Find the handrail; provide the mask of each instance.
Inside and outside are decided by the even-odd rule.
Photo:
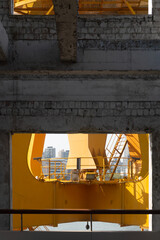
[[[139,210],[135,209],[127,209],[123,210],[119,209],[82,209],[0,209],[0,214],[160,214],[160,209],[154,210],[148,209],[150,210],[144,209]]]
[[[160,209],[154,210],[148,209],[150,210],[144,209],[139,210],[133,209],[124,209],[126,210],[118,209],[0,209],[0,214],[20,214],[21,216],[21,231],[23,231],[23,214],[90,214],[90,221],[91,233],[93,229],[92,222],[92,215],[95,214],[135,214],[160,214]]]
[[[113,156],[111,160],[115,160],[110,164],[109,165],[110,159],[111,157],[101,157],[100,159],[101,161],[95,163],[97,168],[97,171],[92,171],[94,172],[93,179],[90,181],[95,180],[100,182],[102,181],[106,183],[113,181],[117,182],[117,179],[121,181],[126,182],[126,180],[131,182],[138,181],[138,177],[136,180],[135,177],[136,175],[131,174],[131,166],[129,165],[132,161],[132,158],[128,157],[122,157],[122,154],[125,146],[127,142],[123,143],[125,144],[119,156]],[[70,164],[70,169],[66,169],[66,163],[63,159],[72,159],[76,160],[77,158],[78,157],[58,158],[48,158],[44,159],[40,157],[33,158],[33,160],[35,160],[41,163],[41,172],[39,176],[35,176],[37,180],[47,181],[55,181],[55,180],[59,181],[72,182],[73,180],[72,172],[73,172],[75,167],[75,163]],[[83,165],[82,169],[78,170],[77,175],[77,181],[89,181],[85,175],[84,174],[84,170],[83,168],[88,165],[83,164]],[[94,159],[94,160],[100,157],[100,156],[90,157],[84,157],[84,156],[80,158],[83,159]],[[121,160],[127,160],[127,164],[119,164],[120,159]],[[137,169],[137,164],[133,169]],[[117,167],[120,171],[116,172]],[[114,175],[115,177],[116,175],[116,179],[113,179]],[[89,171],[86,168],[85,172]],[[109,163],[106,163],[106,159],[107,161]],[[102,163],[103,160],[103,165]],[[65,171],[68,170],[70,171]]]

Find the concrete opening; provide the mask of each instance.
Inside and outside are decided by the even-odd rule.
[[[29,169],[36,178],[45,181],[49,178],[50,179],[65,181],[67,180],[74,181],[72,174],[76,176],[78,181],[96,180],[105,182],[110,181],[118,182],[129,181],[140,181],[148,172],[148,164],[149,159],[148,154],[148,135],[142,134],[32,134],[27,156]],[[40,165],[41,169],[38,175],[35,174]]]
[[[12,179],[13,187],[13,208],[32,209],[56,208],[75,209],[148,209],[150,200],[149,179],[149,134],[70,134],[64,136],[70,140],[66,148],[60,150],[57,159],[55,147],[57,142],[56,137],[62,134],[55,134],[54,140],[50,143],[44,146],[45,134],[13,134],[13,146],[13,175]],[[60,224],[64,223],[89,221],[89,216],[72,215],[60,216],[38,216],[25,216],[24,221],[24,228],[34,230],[35,226],[49,226],[56,227]],[[121,227],[128,226],[139,226],[134,230],[149,229],[149,216],[145,215],[128,215],[119,216],[117,215],[112,216],[99,214],[93,216],[93,221],[98,222],[119,224]],[[20,225],[20,220],[17,216],[13,216],[13,229],[19,229]]]
[[[90,14],[117,15],[144,15],[151,14],[152,5],[152,1],[151,0],[147,1],[148,0],[133,0],[135,1],[127,0],[118,0],[120,1],[113,0],[107,1],[109,0],[103,1],[105,0],[90,0],[92,1],[79,0],[78,5],[79,10],[79,14]],[[53,1],[51,0],[13,0],[14,10],[14,14],[23,15],[54,15],[54,8]]]

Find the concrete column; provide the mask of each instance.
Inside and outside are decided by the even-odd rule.
[[[160,19],[160,4],[159,0],[152,0],[152,8],[153,20],[159,23]]]
[[[152,160],[152,209],[160,209],[160,132],[159,132],[155,131],[157,132],[152,133],[151,138]],[[152,231],[160,231],[160,215],[152,215]]]
[[[12,181],[11,172],[11,138],[9,133],[0,133],[0,209],[7,209],[11,208],[11,179]],[[0,230],[9,230],[11,227],[11,220],[9,215],[0,215]]]
[[[55,16],[56,20],[56,26],[58,39],[60,52],[60,57],[61,61],[70,62],[76,62],[77,56],[77,25],[78,5],[78,1],[76,0],[52,0],[54,5]]]

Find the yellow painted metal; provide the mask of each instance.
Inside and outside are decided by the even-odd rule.
[[[68,134],[68,136],[70,147],[69,158],[67,164],[67,169],[77,169],[77,158],[81,158],[81,169],[97,169],[96,164],[93,158],[92,153],[94,153],[94,151],[99,151],[99,146],[97,149],[93,148],[92,150],[90,141],[92,141],[92,137],[89,136],[89,134]],[[104,147],[103,150],[104,152]]]
[[[149,143],[149,138],[148,134],[127,134],[126,136],[128,141],[128,145],[129,149],[130,157],[134,159],[132,160],[136,160],[135,161],[134,165],[135,164],[139,165],[139,171],[136,175],[143,178],[148,175],[148,160],[147,160],[149,155],[148,151],[148,147],[146,147]]]
[[[130,11],[133,15],[137,15],[136,14],[131,5],[127,0],[123,0],[125,4],[126,4]]]
[[[109,158],[109,165],[113,157],[116,152],[117,150],[118,152],[117,148],[121,140],[122,136],[122,134],[118,134],[120,135],[117,137],[116,143],[114,143],[114,142],[113,140],[112,144],[115,144],[113,150],[114,151],[110,152],[111,154]],[[109,150],[109,149],[108,148],[108,150]]]
[[[129,135],[131,134],[125,136],[127,136],[127,137],[129,149],[131,157],[136,158],[141,158],[142,160],[142,166],[141,170],[138,175],[139,177],[140,175],[140,181],[136,183],[126,183],[125,185],[124,200],[124,206],[130,209],[148,209],[149,205],[149,177],[148,173],[149,163],[149,135],[147,134],[135,134]],[[129,216],[130,215],[126,215],[124,216],[123,217],[124,221],[123,222],[124,225],[130,225],[134,221],[139,225],[143,226],[144,228],[148,228],[149,224],[149,217],[146,215],[139,215],[137,218],[137,215]]]
[[[39,181],[32,175],[31,171],[37,174],[35,170],[36,166],[31,164],[30,161],[34,161],[31,157],[37,157],[40,152],[42,153],[44,140],[42,134],[14,134],[12,138],[12,147],[13,151],[12,156],[12,173],[13,193],[12,191],[13,199],[13,209],[43,209],[66,208],[86,208],[86,198],[87,194],[86,185],[79,185],[71,184],[65,185],[58,182],[47,182]],[[35,226],[44,225],[50,225],[55,226],[59,223],[64,222],[77,221],[81,221],[84,217],[81,215],[68,215],[64,216],[60,215],[25,215],[23,221],[24,228]],[[13,229],[20,229],[20,216],[14,214],[13,221]],[[39,167],[38,165],[37,170],[38,172]],[[37,145],[36,149],[34,145]],[[33,169],[30,167],[33,166]]]
[[[107,14],[120,15],[129,14],[127,15],[134,14],[132,15],[139,14],[147,14],[148,8],[148,1],[146,0],[87,0],[79,0],[79,14]],[[54,13],[53,5],[52,0],[14,0],[14,10],[16,14],[47,15],[53,15]]]
[[[29,134],[14,134],[12,138],[12,167],[13,199],[13,208],[22,209],[28,209],[33,208],[31,209],[48,208],[54,208],[54,204],[55,204],[53,196],[54,194],[54,189],[53,184],[49,183],[47,184],[43,182],[38,181],[32,173],[36,173],[36,175],[39,170],[39,166],[36,160],[37,167],[31,163],[31,158],[33,155],[33,150],[35,142],[39,146],[43,145],[43,141],[35,141],[35,135]],[[40,215],[39,216],[33,215],[34,216],[24,215],[24,227],[29,227],[48,224],[52,223],[52,224],[56,225],[53,216],[49,215],[44,216]],[[13,219],[13,228],[15,229],[20,228],[20,216],[14,214]],[[41,151],[44,149],[40,147]],[[41,140],[41,135],[39,135],[39,136]],[[40,150],[37,148],[39,152]]]
[[[14,4],[15,8],[28,4],[32,3],[32,4],[38,0],[25,0],[23,1],[18,1],[16,2],[15,0],[15,6]]]
[[[19,14],[34,15],[47,15],[48,11],[50,10],[53,5],[53,4],[52,0],[20,0],[14,0],[14,12]],[[52,15],[54,14],[54,13],[53,9],[48,13]]]
[[[140,135],[136,134],[132,135],[126,135],[129,143],[130,156],[135,160],[141,156],[142,162],[141,174],[137,176],[142,176],[137,182],[129,181],[109,184],[98,182],[90,182],[90,184],[78,183],[68,183],[56,181],[51,181],[45,182],[36,180],[35,177],[40,173],[39,162],[32,159],[35,157],[39,157],[42,153],[44,140],[44,135],[38,134],[13,134],[13,157],[13,176],[12,180],[13,184],[13,208],[28,209],[56,208],[101,209],[148,209],[148,197],[149,193],[148,186],[148,135]],[[24,228],[42,225],[49,225],[56,226],[58,223],[62,223],[76,221],[88,221],[90,216],[76,215],[44,215],[39,215],[27,216],[24,216]],[[125,215],[94,215],[93,220],[118,223],[122,225],[141,225],[143,228],[148,227],[148,216]],[[81,157],[81,154],[85,153],[91,156],[92,160],[91,167],[96,166],[92,155],[94,151],[97,153],[97,151],[103,155],[103,150],[98,139],[97,146],[92,149],[95,140],[93,141],[93,145],[88,144],[88,138],[86,133],[84,138],[80,136],[81,142],[79,139],[78,134],[76,134],[74,143],[74,137],[68,136],[76,149],[73,153],[74,155],[78,151],[76,157]],[[14,229],[20,229],[20,216],[14,216],[13,221],[13,225]],[[104,138],[102,144],[104,148]],[[87,150],[86,143],[89,150]]]
[[[121,158],[127,144],[127,141],[125,141],[124,145],[121,152],[119,152],[119,156],[116,161],[116,165],[115,165],[110,177],[110,181],[113,177],[115,172]]]
[[[54,6],[52,5],[46,14],[46,15],[50,15],[54,8]]]
[[[106,134],[87,134],[88,136],[88,149],[90,150],[91,154],[94,159],[96,166],[97,169],[102,168],[105,164],[105,168],[107,168],[108,164],[108,162],[106,158],[105,146],[106,142],[107,136]]]
[[[93,157],[100,156],[106,157],[105,148],[106,141],[107,135],[105,134],[85,134],[87,135],[88,135],[88,146],[91,153]],[[84,134],[80,134],[83,135],[84,135]]]
[[[149,190],[148,161],[148,134],[135,134],[127,136],[128,141],[130,146],[132,145],[132,152],[129,153],[134,157],[137,157],[141,155],[144,171],[142,170],[143,177],[140,181],[136,182],[124,182],[120,184],[113,184],[115,183],[107,184],[91,185],[91,190],[89,194],[89,200],[91,204],[91,209],[97,208],[104,209],[148,209],[149,203],[148,204],[149,194]],[[144,228],[148,228],[149,224],[149,217],[146,215],[139,215],[137,218],[137,215],[115,215],[113,216],[97,215],[92,218],[96,221],[113,222],[118,223],[122,226],[134,225],[138,225]],[[94,199],[94,201],[91,200]]]
[[[66,172],[65,174],[66,167],[65,163],[61,161],[54,158],[49,158],[47,159],[42,159],[39,161],[41,166],[41,172],[39,176],[38,174],[38,178],[45,180],[43,181],[58,180],[65,180],[65,178]]]
[[[34,177],[36,177],[42,174],[41,163],[34,160],[34,158],[39,158],[37,157],[42,156],[43,150],[43,148],[38,146],[42,146],[44,145],[45,135],[46,134],[32,134],[31,137],[30,143],[30,147],[28,151],[28,166],[30,171]]]

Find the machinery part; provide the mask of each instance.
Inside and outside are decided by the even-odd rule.
[[[99,209],[148,209],[149,187],[148,168],[148,135],[143,134],[139,136],[138,135],[133,139],[138,139],[140,150],[136,151],[136,147],[133,148],[134,151],[130,153],[135,158],[136,153],[141,153],[143,178],[136,182],[122,182],[118,184],[101,184],[101,182],[94,182],[91,184],[82,184],[78,182],[66,183],[68,184],[52,181],[44,182],[36,180],[35,177],[42,172],[38,161],[33,160],[33,158],[39,157],[43,150],[44,139],[45,135],[41,136],[40,134],[14,134],[12,138],[12,147],[13,151],[12,160],[12,166],[13,172],[12,176],[13,192],[12,191],[13,199],[13,208],[28,209],[55,208]],[[24,219],[24,228],[43,225],[48,225],[57,226],[57,224],[61,223],[77,221],[89,221],[90,219],[87,214],[82,216],[80,215],[62,216],[60,215],[48,216],[35,215],[31,217],[26,215]],[[147,228],[149,224],[149,220],[148,216],[141,215],[137,219],[137,215],[114,216],[94,215],[94,221],[100,221],[118,223],[123,226],[128,225],[139,225],[144,228]],[[20,225],[19,216],[13,216],[13,229],[20,229]],[[128,142],[132,143],[135,141],[128,140]]]
[[[133,0],[135,1],[127,0],[118,0],[120,1],[112,0],[92,0],[88,1],[84,0],[79,0],[79,14],[110,14],[124,15],[147,14],[148,12],[148,1],[144,0]],[[53,15],[54,13],[54,8],[52,0],[14,0],[14,10],[15,14],[30,15]]]
[[[88,225],[88,221],[86,225],[86,230],[89,230],[90,228],[89,223]]]

